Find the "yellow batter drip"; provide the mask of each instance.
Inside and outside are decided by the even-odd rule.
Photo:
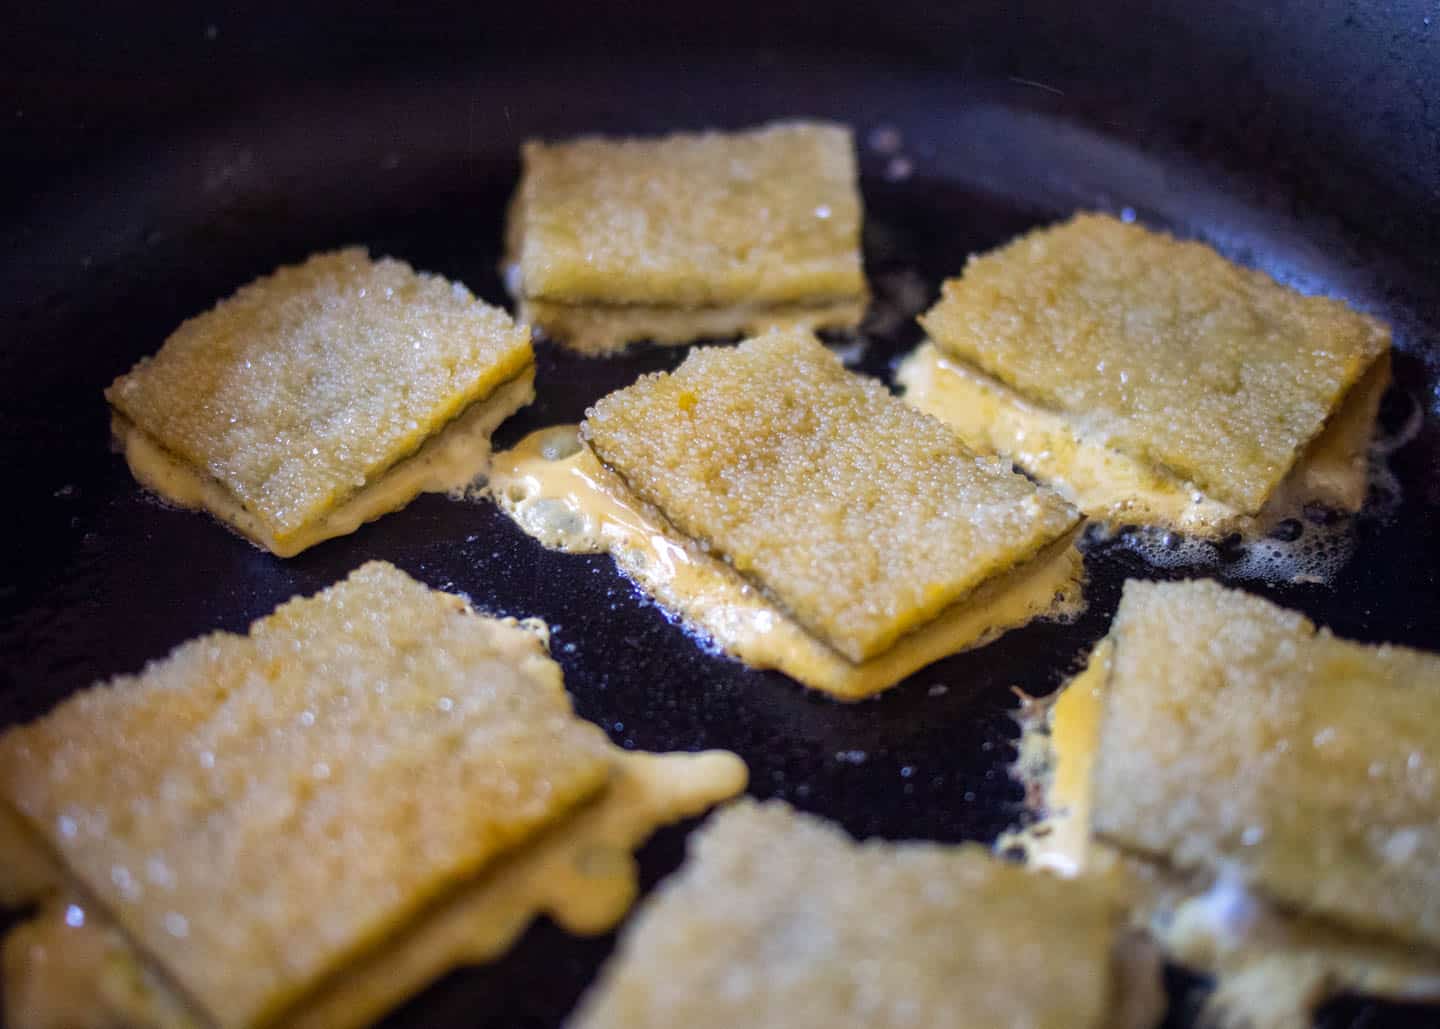
[[[1247,526],[1252,517],[1264,526],[1296,513],[1304,502],[1318,501],[1348,510],[1357,510],[1364,502],[1367,479],[1366,454],[1372,437],[1378,403],[1389,382],[1389,358],[1383,356],[1367,371],[1259,514],[1251,516],[1205,494],[1194,486],[1080,434],[1071,419],[1035,406],[999,382],[973,368],[944,356],[933,343],[926,342],[904,360],[897,373],[906,401],[950,424],[971,446],[982,451],[1005,454],[1088,514],[1127,524],[1159,524],[1202,535],[1215,535]]]
[[[349,967],[281,1019],[291,1029],[341,1029],[368,1024],[454,967],[488,961],[503,953],[537,915],[546,914],[572,933],[590,935],[610,930],[626,912],[639,891],[632,852],[657,826],[695,814],[743,790],[747,778],[744,763],[729,753],[669,754],[633,753],[614,750],[612,781],[600,798],[494,867],[489,874],[447,899],[407,929]],[[47,892],[56,891],[35,919],[21,926],[5,941],[5,1025],[18,1029],[189,1029],[199,1023],[167,988],[147,973],[143,962],[100,911],[62,886],[63,875],[51,864]],[[0,868],[15,867],[18,837],[0,834]]]
[[[683,343],[698,339],[718,339],[757,334],[775,327],[808,330],[854,328],[864,315],[866,297],[776,305],[741,303],[727,306],[694,308],[641,305],[570,304],[523,297],[517,301],[517,319],[538,326],[568,347],[594,356],[621,351],[630,341],[645,340],[661,344]]]
[[[490,436],[503,420],[534,398],[534,367],[497,388],[491,396],[474,404],[408,458],[400,462],[317,521],[281,543],[219,483],[172,456],[143,431],[118,414],[113,419],[112,430],[136,479],[167,501],[186,508],[206,510],[259,545],[283,557],[290,557],[324,540],[354,532],[360,526],[406,505],[421,492],[445,492],[462,490],[486,471],[491,452]]]
[[[533,432],[513,449],[494,456],[489,489],[494,499],[525,531],[549,547],[574,552],[609,552],[621,570],[666,608],[731,655],[754,668],[777,669],[808,686],[845,700],[857,700],[885,689],[940,658],[990,641],[1005,631],[1041,617],[1069,617],[1081,611],[1080,581],[1084,565],[1069,534],[1022,566],[991,581],[875,658],[856,665],[813,637],[722,561],[703,553],[638,498],[579,441],[575,425]]]
[[[999,847],[1018,846],[1024,850],[1029,864],[1066,876],[1076,876],[1088,866],[1092,845],[1090,830],[1091,775],[1101,726],[1103,696],[1113,645],[1108,639],[1100,641],[1085,667],[1053,699],[1035,702],[1021,738],[1016,770],[1024,782],[1038,785],[1040,820],[1003,838]]]

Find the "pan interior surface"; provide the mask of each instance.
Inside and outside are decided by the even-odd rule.
[[[837,57],[800,63],[650,62],[617,76],[608,64],[580,61],[492,70],[482,77],[304,92],[254,106],[164,146],[102,162],[23,216],[5,260],[2,434],[11,521],[0,625],[0,725],[33,718],[92,681],[130,670],[209,629],[238,630],[293,594],[318,591],[370,558],[384,558],[433,586],[465,592],[485,611],[546,618],[577,709],[627,748],[736,750],[751,766],[751,792],[827,816],[863,837],[991,840],[1020,813],[1021,792],[1006,770],[1014,755],[1013,686],[1035,695],[1054,690],[1106,629],[1125,577],[1211,574],[1301,610],[1342,636],[1440,648],[1435,602],[1440,581],[1438,389],[1440,286],[1401,244],[1391,247],[1296,199],[1268,169],[1242,170],[1127,142],[1124,124],[1095,125],[1044,82],[1003,80],[972,83]],[[165,507],[141,491],[110,447],[102,389],[184,320],[273,266],[352,242],[462,281],[489,302],[507,302],[498,274],[504,212],[524,137],[745,125],[794,114],[843,120],[856,129],[866,207],[865,256],[876,305],[859,336],[835,341],[856,368],[890,381],[896,360],[922,338],[914,319],[972,254],[1079,209],[1104,210],[1200,240],[1303,291],[1335,294],[1396,327],[1395,383],[1382,408],[1382,430],[1394,442],[1369,510],[1354,521],[1354,551],[1333,585],[1279,585],[1237,578],[1242,557],[1220,544],[1203,564],[1152,569],[1120,541],[1089,551],[1088,611],[1074,624],[1033,624],[981,649],[937,662],[874,701],[839,706],[773,673],[752,672],[704,648],[638,595],[605,558],[546,552],[489,505],[434,496],[285,562],[264,554],[202,516]],[[560,1022],[614,941],[574,939],[543,921],[496,965],[454,973],[393,1016],[386,1025],[546,1026]],[[580,419],[589,404],[644,372],[676,366],[686,349],[637,348],[617,360],[582,359],[545,344],[538,348],[538,398],[497,435],[501,447],[540,427]],[[1427,1012],[1343,1002],[1327,1018],[1374,1027],[1433,1024]],[[683,834],[664,832],[641,854],[647,886],[680,862]]]

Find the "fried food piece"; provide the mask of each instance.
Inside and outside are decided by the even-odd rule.
[[[560,676],[541,639],[519,625],[477,615],[457,596],[429,590],[389,565],[372,562],[320,595],[286,603],[241,636],[219,633],[188,642],[142,673],[83,691],[40,721],[0,735],[0,795],[56,853],[66,869],[213,1022],[221,1026],[251,1026],[273,1019],[318,981],[407,921],[426,903],[479,872],[605,786],[611,770],[610,747],[599,729],[574,717]]]
[[[556,144],[529,142],[522,148],[523,172],[509,216],[507,277],[525,316],[583,351],[604,352],[641,338],[683,343],[702,335],[719,336],[776,324],[835,327],[858,324],[867,292],[860,258],[861,207],[852,135],[846,127],[789,121],[739,133],[681,133],[658,139],[583,138]]]
[[[579,1029],[670,1027],[904,1025],[994,1027],[1031,1026],[1037,1029],[1111,1026],[1118,990],[1113,954],[1122,913],[1106,891],[1005,865],[974,845],[855,843],[837,828],[780,804],[743,801],[727,808],[692,838],[687,863],[648,900],[626,930],[618,951],[570,1024]]]
[[[1436,784],[1440,748],[1440,657],[1395,646],[1369,646],[1337,639],[1296,613],[1209,581],[1162,583],[1128,582],[1111,633],[1114,650],[1094,782],[1093,825],[1098,833],[1125,848],[1163,859],[1183,869],[1222,869],[1289,909],[1359,931],[1432,948],[1440,946],[1440,873],[1431,857],[1440,849],[1440,793]]]
[[[703,552],[650,505],[642,501],[578,439],[578,426],[561,426],[536,431],[495,458],[488,485],[493,499],[523,530],[549,548],[581,553],[609,552],[619,569],[673,616],[732,657],[755,669],[778,669],[807,686],[843,701],[856,701],[883,691],[940,658],[986,644],[1005,632],[1041,618],[1066,619],[1083,611],[1083,558],[1073,543],[1079,528],[1061,536],[1033,558],[993,578],[873,659],[856,664],[810,633],[717,556]]]
[[[1078,515],[1067,504],[994,461],[973,455],[944,425],[894,399],[880,383],[852,374],[811,335],[774,332],[731,348],[710,348],[693,353],[675,372],[650,375],[596,403],[581,429],[597,455],[681,531],[759,585],[803,626],[853,663],[875,657],[989,580],[1034,556],[1076,524]]]
[[[418,492],[462,487],[487,467],[490,431],[533,397],[533,357],[528,328],[515,325],[505,312],[480,302],[461,286],[389,258],[373,262],[362,248],[319,255],[258,280],[179,328],[158,352],[115,381],[105,393],[115,415],[114,432],[139,480],[181,506],[203,507],[237,531],[280,556],[289,556],[408,503]]]
[[[1138,477],[1159,476],[1248,516],[1260,511],[1353,388],[1390,348],[1389,328],[1331,298],[1302,296],[1257,271],[1234,265],[1203,244],[1182,241],[1101,215],[1082,214],[1059,226],[1041,229],[969,262],[962,277],[946,282],[940,302],[920,320],[941,352],[1054,418],[1077,440],[1112,451],[1135,466],[1121,474],[1114,498],[1090,499],[1089,510],[1120,505]],[[979,448],[988,441],[956,425]]]
[[[860,215],[852,135],[841,126],[796,122],[735,133],[679,133],[657,140],[584,138],[559,144],[525,144],[517,261],[527,294],[556,300],[700,306],[751,300],[781,303],[824,297],[848,297],[864,289],[857,247]]]
[[[462,965],[488,961],[505,951],[538,914],[545,913],[570,933],[592,935],[613,929],[639,892],[633,852],[657,826],[697,813],[744,790],[747,768],[735,755],[724,752],[652,754],[610,748],[611,778],[600,795],[529,842],[502,856],[491,870],[466,884],[331,977],[282,1016],[287,1029],[350,1029],[369,1024],[449,970]],[[4,941],[5,1024],[13,1029],[124,1025],[133,1029],[191,1029],[198,1024],[181,998],[160,979],[100,910],[66,889],[59,871],[52,873],[58,891],[37,916],[19,927]],[[8,846],[0,836],[0,862]]]
[[[1214,979],[1215,987],[1206,999],[1201,1021],[1218,1029],[1308,1029],[1320,1004],[1341,994],[1361,994],[1403,1001],[1440,1000],[1440,952],[1294,911],[1246,884],[1243,872],[1233,865],[1177,869],[1167,860],[1125,851],[1092,836],[1093,775],[1110,688],[1115,642],[1110,636],[1096,646],[1086,667],[1052,697],[1025,702],[1015,774],[1025,786],[1033,819],[1002,835],[995,848],[1004,853],[1022,852],[1029,866],[1111,878],[1128,898],[1135,922],[1146,927],[1171,960]]]

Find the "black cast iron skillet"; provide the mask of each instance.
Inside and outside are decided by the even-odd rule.
[[[1420,433],[1391,456],[1401,499],[1356,523],[1357,551],[1333,587],[1248,585],[1350,636],[1438,648],[1440,316],[1440,53],[1430,4],[1177,2],[942,6],[913,2],[614,8],[544,1],[488,10],[321,5],[91,10],[68,4],[14,16],[0,45],[5,193],[0,198],[0,434],[7,528],[0,581],[0,725],[32,718],[95,679],[131,670],[206,629],[239,629],[294,593],[315,591],[376,556],[498,612],[546,617],[577,708],[627,747],[735,749],[751,764],[753,794],[782,797],[862,835],[989,840],[1019,814],[1019,788],[1010,780],[1012,685],[1037,694],[1054,688],[1105,629],[1126,575],[1157,574],[1114,548],[1090,554],[1090,610],[1075,626],[1036,625],[928,668],[877,700],[847,707],[702,651],[601,559],[545,552],[489,507],[432,498],[286,562],[257,551],[201,516],[164,509],[141,493],[109,446],[101,388],[190,316],[251,278],[316,250],[357,242],[464,281],[493,302],[505,299],[495,272],[504,203],[517,175],[517,146],[524,137],[741,125],[790,114],[846,120],[861,139],[868,267],[881,304],[860,367],[883,378],[920,333],[908,315],[974,252],[1079,208],[1132,209],[1141,220],[1212,244],[1303,289],[1338,294],[1396,327],[1396,383],[1382,413],[1391,432],[1420,412]],[[572,939],[542,920],[504,960],[450,976],[393,1016],[388,1025],[546,1026],[563,1018],[614,941]],[[542,346],[538,402],[504,427],[499,441],[580,416],[588,403],[646,370],[672,367],[684,352],[643,348],[618,361],[581,360]],[[1431,1026],[1437,1013],[1355,1002],[1333,1004],[1322,1020],[1332,1026]],[[641,855],[648,885],[679,863],[684,831],[664,831]],[[1175,1026],[1191,1024],[1193,980],[1174,972]]]

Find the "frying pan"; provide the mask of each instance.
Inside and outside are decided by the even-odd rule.
[[[881,378],[920,336],[911,316],[973,252],[1079,208],[1132,211],[1141,221],[1200,239],[1303,290],[1336,294],[1396,327],[1395,383],[1381,411],[1386,432],[1413,431],[1388,459],[1399,491],[1355,523],[1356,550],[1333,586],[1245,584],[1351,637],[1439,648],[1440,486],[1440,48],[1433,4],[1152,2],[939,5],[932,2],[632,6],[529,1],[522,4],[419,12],[407,4],[149,5],[140,21],[131,6],[42,5],[12,19],[0,49],[6,92],[0,260],[0,435],[7,527],[0,591],[0,725],[32,718],[96,679],[131,670],[206,629],[238,630],[292,594],[315,591],[376,556],[495,612],[546,617],[577,708],[627,747],[735,749],[751,765],[751,790],[833,818],[857,835],[990,840],[1019,814],[1020,792],[1005,770],[1013,756],[1012,687],[1049,692],[1105,630],[1127,574],[1158,575],[1117,545],[1091,550],[1088,612],[1074,625],[1037,624],[926,669],[878,699],[848,707],[707,652],[638,595],[605,558],[548,553],[490,507],[430,496],[353,534],[281,562],[207,520],[148,500],[109,448],[101,389],[188,317],[257,275],[316,250],[357,242],[463,281],[492,302],[505,300],[495,269],[505,200],[518,174],[517,147],[525,137],[741,126],[789,114],[833,118],[856,127],[867,207],[866,262],[878,299],[856,366]],[[385,1024],[544,1027],[562,1019],[614,941],[572,938],[542,920],[498,963],[449,975]],[[587,404],[645,371],[675,366],[684,351],[640,348],[615,361],[581,359],[541,346],[538,401],[500,431],[502,446],[536,427],[580,418]],[[1329,1026],[1431,1026],[1435,1012],[1342,1000],[1321,1016]],[[647,887],[681,861],[685,826],[662,832],[640,855]],[[1193,979],[1172,970],[1173,1027],[1193,1023]],[[1234,556],[1223,552],[1208,573],[1228,578]]]

